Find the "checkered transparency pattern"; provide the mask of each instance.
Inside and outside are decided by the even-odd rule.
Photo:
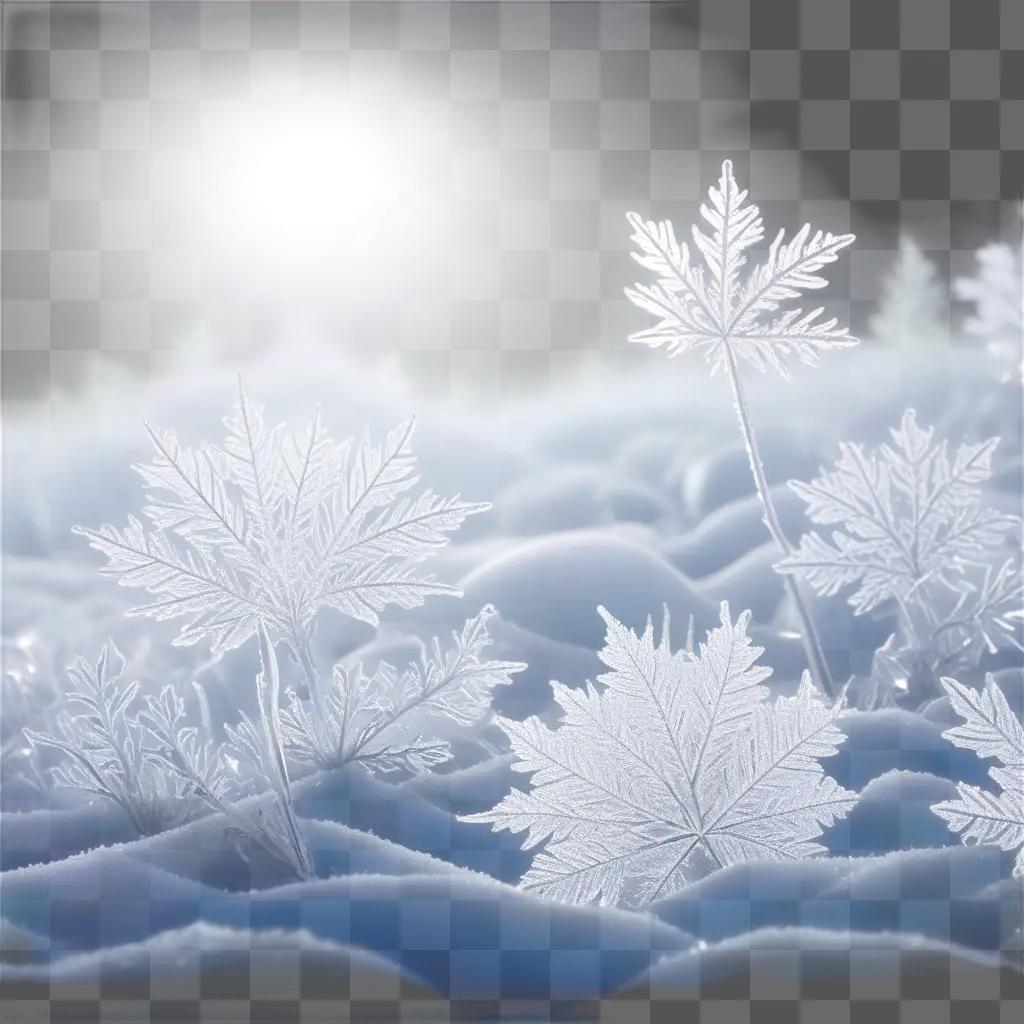
[[[910,904],[919,918],[928,909],[935,928],[978,917],[977,898],[957,895],[959,880],[954,866],[946,894],[932,887],[924,901],[917,871],[879,874],[855,896],[840,886],[816,895],[796,876],[754,874],[707,910],[737,932],[778,919],[781,904],[799,921],[805,905],[809,917],[832,899],[837,929],[845,919],[854,932],[849,950],[800,929],[778,934],[751,952],[708,951],[699,966],[679,973],[668,970],[682,955],[662,930],[621,929],[608,919],[552,915],[547,921],[487,897],[464,875],[462,881],[439,879],[432,898],[423,892],[423,875],[398,882],[399,899],[363,894],[346,900],[336,893],[310,913],[311,922],[325,913],[339,914],[351,933],[370,934],[380,955],[368,958],[320,949],[291,930],[265,932],[216,947],[192,938],[146,948],[141,959],[128,950],[110,959],[98,974],[48,984],[0,975],[0,1018],[7,1024],[226,1024],[237,1021],[319,1024],[466,1021],[481,1024],[500,1021],[693,1022],[860,1021],[972,1024],[1015,1024],[1024,1009],[1024,973],[942,946],[898,946],[901,906]],[[88,908],[97,899],[145,933],[151,913],[180,924],[202,916],[217,922],[229,896],[214,888],[133,891],[124,881],[141,875],[115,856],[85,889],[41,882],[34,894],[53,915],[77,919],[84,946],[103,928]],[[624,956],[635,964],[639,977],[598,999],[595,994],[619,973]],[[276,917],[286,927],[301,919],[302,908],[281,896]],[[416,978],[417,967],[426,976],[451,979],[448,993]],[[890,907],[892,934],[877,934],[878,913]],[[520,998],[503,997],[503,978],[516,978]],[[409,806],[395,797],[392,812],[401,817]],[[197,872],[205,851],[195,850]],[[1001,856],[992,850],[993,869]]]
[[[185,3],[4,3],[4,348],[8,399],[45,396],[51,387],[71,386],[103,357],[154,372],[190,338],[233,353],[279,338],[296,310],[272,277],[260,275],[261,253],[228,274],[209,245],[209,206],[196,203],[196,154],[218,121],[271,97],[333,95],[376,102],[410,122],[434,126],[433,144],[416,152],[419,198],[441,210],[441,224],[410,225],[416,234],[436,233],[436,248],[388,288],[364,297],[339,260],[333,287],[301,302],[303,318],[321,337],[365,355],[391,354],[423,390],[489,401],[526,390],[543,392],[567,375],[599,377],[643,360],[623,339],[638,321],[621,294],[631,272],[623,213],[630,208],[685,223],[726,155],[773,223],[796,226],[804,220],[860,236],[856,252],[837,271],[830,297],[852,302],[854,329],[862,327],[875,300],[878,275],[897,247],[899,232],[910,229],[945,272],[960,273],[975,246],[1008,230],[1024,181],[1024,19],[1014,0],[725,0],[651,4],[624,2]]]
[[[642,1021],[694,1024],[711,1020],[725,1024],[772,1024],[783,1021],[799,1021],[803,1024],[833,1024],[838,1021],[858,1024],[1007,1024],[1024,1010],[1024,987],[1020,973],[1010,968],[990,969],[964,957],[925,950],[897,950],[895,946],[846,950],[811,948],[795,937],[751,954],[746,965],[733,973],[725,973],[711,958],[690,989],[659,984],[638,986],[601,1004],[600,1024],[631,1024]]]
[[[908,230],[949,277],[968,271],[975,247],[1013,230],[1015,206],[1024,192],[1024,2],[1009,0],[686,0],[675,2],[260,2],[47,3],[4,1],[3,14],[3,385],[6,411],[76,385],[106,359],[150,375],[197,337],[231,355],[278,340],[290,321],[274,288],[255,289],[242,271],[227,281],[204,247],[205,226],[194,198],[195,155],[207,124],[286,88],[295,96],[335,94],[381,102],[437,126],[439,143],[418,168],[422,190],[444,210],[442,259],[366,303],[339,272],[337,290],[305,309],[313,330],[364,359],[391,356],[421,390],[489,403],[524,392],[547,392],[568,378],[609,378],[650,356],[624,340],[642,319],[621,294],[634,277],[624,213],[629,209],[686,224],[727,156],[771,225],[813,224],[859,234],[854,252],[832,270],[829,296],[860,331],[876,302],[878,276]],[[26,987],[5,994],[22,1018],[46,1021],[438,1019],[577,1015],[615,1022],[713,1020],[1015,1021],[1024,1017],[1019,976],[958,966],[942,979],[881,959],[835,962],[837,985],[825,989],[819,977],[829,953],[799,948],[752,960],[748,977],[726,985],[712,979],[682,994],[634,990],[599,1007],[547,999],[526,1007],[486,998],[452,1007],[414,982],[379,976],[316,976],[274,950],[277,985],[269,992],[267,951],[254,951],[248,970],[213,982],[198,961],[176,981],[96,982],[60,996]],[[543,948],[503,949],[498,911],[486,903],[461,909],[490,928],[490,942],[466,942],[452,929],[441,955],[465,956],[499,980],[504,961],[533,957],[540,975],[566,965],[601,976],[601,936],[563,936]]]

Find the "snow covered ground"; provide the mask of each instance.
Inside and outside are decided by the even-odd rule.
[[[272,960],[279,994],[302,982],[329,1000],[334,978],[369,992],[400,989],[411,1014],[442,1018],[450,1001],[515,1016],[571,1013],[607,997],[609,1019],[626,1019],[636,1000],[676,998],[715,984],[752,993],[772,963],[780,986],[801,974],[825,990],[869,995],[897,987],[901,970],[992,977],[1020,965],[1021,893],[1010,850],[963,846],[929,808],[955,795],[957,782],[992,788],[987,762],[941,736],[957,720],[941,692],[920,707],[848,710],[838,722],[847,741],[821,764],[829,777],[860,794],[858,805],[821,838],[830,856],[784,864],[754,863],[721,869],[640,911],[554,903],[516,888],[533,854],[518,837],[458,818],[489,808],[528,779],[512,770],[504,734],[488,721],[451,733],[453,761],[419,778],[374,779],[356,765],[297,778],[294,804],[314,858],[315,878],[295,882],[273,860],[241,856],[217,814],[145,839],[111,801],[42,786],[21,754],[16,727],[46,723],[66,683],[62,670],[77,655],[93,658],[110,633],[146,695],[169,683],[188,699],[189,716],[219,732],[243,711],[255,716],[258,655],[254,640],[214,661],[202,647],[172,647],[173,625],[122,617],[134,596],[96,573],[100,559],[68,531],[72,525],[122,521],[141,507],[141,487],[128,465],[147,456],[142,419],[177,428],[187,441],[216,436],[234,384],[231,373],[218,369],[135,393],[103,416],[24,425],[4,440],[4,662],[34,694],[20,723],[7,705],[0,840],[3,1020],[32,1019],[43,993],[86,999],[99,978],[114,997],[109,1019],[131,1020],[140,978],[166,990],[249,970],[255,986]],[[494,709],[506,718],[555,717],[550,680],[578,687],[597,676],[604,629],[598,604],[634,630],[667,607],[680,631],[692,616],[697,639],[717,622],[719,601],[753,612],[750,629],[775,694],[793,694],[804,664],[722,380],[706,383],[701,368],[658,361],[647,374],[601,393],[517,411],[496,422],[464,410],[421,409],[415,437],[422,483],[439,493],[494,503],[433,560],[437,578],[460,586],[465,595],[387,611],[376,629],[325,610],[317,618],[315,659],[323,665],[356,655],[370,665],[414,656],[418,641],[450,633],[488,602],[497,608],[492,655],[529,666],[494,694]],[[986,495],[1000,508],[1020,507],[1019,407],[970,356],[913,360],[863,347],[787,384],[751,379],[753,415],[764,427],[763,456],[793,540],[809,526],[783,483],[832,462],[840,439],[876,445],[909,405],[951,441],[1006,434]],[[317,400],[336,436],[388,429],[410,412],[406,396],[372,388],[322,351],[300,358],[246,368],[247,390],[267,405],[269,422],[300,420]],[[841,596],[811,601],[833,677],[870,674],[874,651],[896,627],[888,605],[859,618]],[[961,680],[977,685],[990,670],[1019,716],[1024,686],[1019,654],[999,652]]]

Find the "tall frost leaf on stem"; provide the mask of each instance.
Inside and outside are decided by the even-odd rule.
[[[610,671],[580,690],[552,683],[563,718],[554,730],[535,718],[524,721],[498,720],[511,741],[518,771],[533,773],[529,792],[513,790],[493,809],[464,819],[491,823],[493,828],[525,833],[524,847],[544,845],[521,882],[524,888],[561,901],[640,906],[672,893],[713,869],[752,860],[789,861],[825,852],[815,840],[828,825],[845,816],[857,797],[824,774],[818,759],[835,754],[844,737],[835,724],[842,705],[824,702],[806,674],[795,696],[771,699],[763,682],[771,670],[756,664],[762,649],[749,644],[747,611],[734,622],[723,602],[720,626],[710,631],[697,652],[670,650],[667,618],[657,643],[651,621],[639,636],[600,608],[608,630],[601,658]]]
[[[1019,556],[1006,553],[1007,535],[1020,529],[1020,518],[981,505],[981,489],[990,476],[998,437],[950,450],[945,441],[936,440],[934,428],[922,428],[909,408],[887,443],[871,453],[854,443],[842,443],[836,467],[810,483],[791,481],[791,487],[807,504],[811,521],[832,528],[830,537],[817,532],[804,535],[797,549],[777,566],[782,572],[802,576],[819,594],[832,595],[849,588],[849,602],[860,615],[890,600],[898,603],[906,644],[905,661],[913,650],[927,678],[920,682],[934,688],[944,671],[975,665],[983,652],[1018,645],[1024,593]]]
[[[123,585],[147,590],[155,599],[132,613],[183,622],[177,643],[209,642],[215,655],[242,643],[264,626],[272,638],[284,640],[302,667],[312,699],[322,713],[325,700],[311,654],[312,624],[316,611],[327,606],[374,625],[385,606],[416,607],[429,595],[457,593],[422,569],[422,564],[467,517],[488,507],[439,497],[428,491],[411,494],[418,480],[410,444],[412,420],[391,431],[379,446],[366,437],[338,444],[329,437],[316,411],[306,429],[295,435],[265,425],[262,408],[249,399],[240,382],[223,447],[206,443],[194,450],[181,444],[173,433],[148,429],[156,451],[153,463],[137,467],[146,486],[145,522],[131,516],[126,527],[75,528],[108,559],[105,571]]]
[[[90,793],[112,801],[121,807],[141,836],[156,834],[196,818],[206,811],[204,801],[196,796],[194,787],[156,761],[149,745],[149,733],[139,716],[130,712],[138,697],[139,683],[124,681],[125,659],[112,641],[106,642],[95,664],[78,658],[68,671],[71,687],[65,696],[66,707],[57,718],[53,731],[24,729],[31,744],[58,750],[62,760],[51,771],[57,785]],[[216,785],[217,768],[204,752],[192,747],[196,777],[209,785]]]
[[[1024,878],[1024,726],[1014,713],[992,675],[988,675],[983,689],[979,691],[963,685],[951,678],[943,678],[942,684],[954,710],[964,721],[942,734],[957,746],[972,750],[981,758],[993,758],[999,763],[989,768],[989,775],[1001,791],[997,793],[961,782],[957,784],[958,795],[956,799],[938,803],[931,808],[966,843],[992,845],[1008,851],[1016,851],[1014,876]]]
[[[815,231],[806,223],[789,241],[781,229],[769,246],[766,259],[743,276],[748,251],[765,238],[759,209],[736,184],[731,161],[725,160],[717,186],[712,186],[699,210],[707,228],[694,225],[690,231],[695,250],[678,238],[670,221],[650,221],[631,211],[627,216],[633,232],[634,259],[654,276],[654,283],[626,288],[627,298],[657,319],[655,325],[630,335],[631,341],[666,349],[671,357],[693,350],[702,352],[713,374],[724,368],[727,372],[758,495],[764,508],[766,526],[785,555],[790,549],[771,498],[739,374],[740,360],[763,372],[770,366],[788,380],[788,360],[794,357],[815,366],[821,351],[858,343],[834,318],[822,318],[823,307],[807,310],[787,305],[804,291],[824,288],[828,281],[818,273],[838,258],[839,251],[854,242],[854,235]],[[827,693],[833,692],[827,666],[812,622],[793,580],[785,584],[801,618],[804,645],[815,681]]]

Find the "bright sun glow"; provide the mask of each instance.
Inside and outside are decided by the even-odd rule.
[[[394,141],[398,130],[383,113],[365,106],[298,101],[287,105],[250,105],[240,114],[235,110],[216,119],[207,136],[210,141],[205,150],[202,182],[205,233],[214,250],[232,266],[244,266],[259,277],[272,277],[275,282],[310,283],[358,266],[379,241],[414,216],[417,198],[413,155]]]

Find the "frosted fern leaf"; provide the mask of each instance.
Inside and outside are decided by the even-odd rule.
[[[163,688],[157,697],[147,697],[146,708],[138,717],[148,730],[152,746],[151,757],[180,780],[185,789],[214,808],[237,795],[238,783],[222,748],[201,735],[198,727],[188,724],[184,701],[171,685]]]
[[[795,552],[778,565],[780,571],[802,576],[822,595],[833,595],[847,587],[853,588],[849,603],[861,614],[892,598],[902,603],[937,585],[951,592],[965,592],[967,566],[986,566],[1020,519],[980,505],[981,486],[992,476],[991,458],[1000,438],[995,437],[976,444],[963,444],[952,454],[944,442],[935,442],[933,428],[922,429],[912,408],[905,413],[898,429],[890,430],[892,441],[869,454],[858,444],[842,443],[836,467],[810,483],[791,481],[791,487],[807,503],[809,517],[817,523],[836,527],[829,538],[815,532],[804,536]],[[1015,587],[1018,575],[1011,562],[987,576],[982,591],[991,586],[993,597]],[[976,617],[983,617],[991,606],[984,603]]]
[[[955,711],[965,721],[942,734],[955,745],[973,750],[981,758],[995,758],[1000,764],[989,768],[989,775],[1002,791],[997,793],[959,782],[957,799],[941,802],[931,807],[965,843],[993,845],[1008,851],[1017,851],[1014,869],[1014,876],[1024,877],[1024,727],[1011,708],[993,676],[989,673],[982,691],[967,687],[950,678],[943,679],[943,686]]]
[[[126,527],[75,528],[109,560],[104,570],[123,585],[147,590],[156,600],[132,611],[155,618],[184,620],[176,643],[188,644],[207,639],[215,654],[237,646],[253,635],[259,623],[288,640],[297,652],[304,648],[314,613],[325,605],[374,625],[385,606],[416,607],[429,595],[458,593],[423,571],[421,562],[471,515],[489,506],[438,497],[429,491],[409,496],[418,479],[410,444],[412,420],[391,431],[380,446],[366,437],[336,444],[321,425],[317,411],[304,432],[289,435],[283,426],[267,428],[261,408],[249,400],[240,382],[232,416],[226,418],[227,437],[223,447],[203,443],[196,451],[181,445],[174,435],[148,428],[157,454],[152,464],[137,467],[147,488],[146,523],[130,516]]]
[[[446,741],[428,738],[407,726],[407,716],[426,712],[460,725],[471,725],[489,710],[493,686],[511,683],[511,674],[523,670],[524,664],[486,659],[484,652],[491,642],[487,626],[496,610],[486,605],[476,617],[467,621],[461,633],[453,632],[452,643],[447,649],[435,638],[418,661],[401,672],[384,662],[371,674],[358,662],[350,666],[336,664],[325,704],[326,716],[313,716],[305,704],[293,695],[281,717],[285,747],[296,760],[320,768],[334,768],[355,762],[373,771],[425,771],[449,759],[451,753]]]
[[[964,321],[964,328],[967,333],[984,340],[990,355],[1000,362],[1016,368],[1018,378],[1024,368],[1024,252],[1003,243],[993,243],[977,251],[977,271],[974,277],[959,278],[953,283],[957,297],[974,304],[974,313]]]
[[[743,278],[747,250],[763,241],[764,229],[758,206],[747,202],[747,190],[740,190],[733,176],[732,162],[725,160],[717,186],[712,186],[699,212],[711,231],[693,225],[691,237],[704,265],[694,263],[688,242],[679,240],[670,221],[649,221],[632,211],[627,216],[637,248],[633,258],[656,278],[654,284],[640,284],[626,289],[627,298],[657,319],[656,325],[632,334],[629,340],[657,348],[665,346],[672,357],[695,349],[703,352],[713,374],[737,354],[761,371],[770,366],[788,379],[787,358],[793,356],[810,365],[817,365],[819,351],[858,343],[835,318],[821,319],[823,309],[782,308],[805,291],[823,288],[828,283],[818,272],[836,260],[840,250],[854,242],[854,235],[815,231],[807,223],[788,241],[781,229],[769,246],[766,259]]]
[[[147,743],[149,732],[138,716],[128,713],[138,694],[139,683],[122,681],[126,662],[112,641],[107,641],[94,665],[78,658],[68,671],[72,688],[64,695],[68,708],[57,719],[54,732],[24,730],[32,744],[58,750],[63,758],[51,773],[58,786],[81,790],[114,801],[123,809],[141,835],[156,834],[197,817],[206,810],[201,800],[195,798],[193,787],[159,763]],[[193,736],[184,740],[196,758],[197,769],[208,777],[216,770]]]
[[[874,337],[888,344],[904,349],[929,349],[940,343],[948,343],[950,333],[944,312],[948,305],[947,298],[938,280],[934,265],[924,254],[913,239],[905,236],[901,241],[898,259],[883,284],[883,298],[877,313],[871,320],[870,327]]]
[[[465,819],[490,823],[495,830],[526,831],[525,848],[545,844],[521,882],[525,888],[558,900],[639,906],[673,892],[713,868],[755,860],[788,861],[825,852],[815,840],[825,827],[844,816],[857,798],[824,773],[818,759],[834,754],[843,738],[835,723],[841,705],[824,703],[806,674],[796,695],[772,700],[762,683],[771,670],[755,664],[763,649],[751,646],[747,633],[749,611],[733,622],[723,602],[720,626],[710,631],[696,653],[670,650],[667,617],[658,643],[650,620],[642,634],[636,634],[600,608],[608,630],[601,658],[610,671],[581,691],[553,682],[554,696],[563,713],[558,728],[550,729],[536,718],[524,721],[498,720],[511,741],[518,771],[532,773],[530,792],[512,791],[494,809]]]

